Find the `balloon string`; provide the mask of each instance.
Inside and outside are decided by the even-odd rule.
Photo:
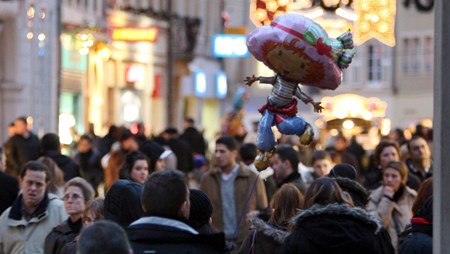
[[[256,187],[257,182],[259,178],[260,172],[258,172],[257,177],[256,177],[249,195],[247,198],[246,202],[241,212],[241,214],[239,220],[232,238],[232,242],[235,242],[237,237],[239,227],[242,221],[246,211],[248,208],[250,200],[253,194]]]

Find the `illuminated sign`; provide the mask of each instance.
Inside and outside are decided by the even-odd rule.
[[[140,42],[138,41],[149,42],[155,42],[157,38],[158,33],[158,29],[155,27],[146,28],[130,27],[113,27],[115,28],[110,28],[109,33],[111,39],[115,41]]]
[[[244,35],[217,34],[213,36],[212,49],[212,53],[214,57],[231,58],[243,58],[249,56],[249,52],[246,43],[246,36]]]
[[[197,71],[194,73],[194,77],[195,95],[197,96],[204,97],[206,93],[206,88],[207,84],[206,83],[206,76],[205,72],[201,71]]]
[[[223,72],[218,72],[216,75],[216,95],[217,97],[222,99],[226,97],[227,93],[227,77],[225,73]]]

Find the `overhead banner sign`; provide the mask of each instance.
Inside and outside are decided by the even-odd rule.
[[[157,40],[158,30],[156,27],[143,28],[135,27],[114,27],[109,29],[109,34],[110,38],[114,41],[140,42],[154,42]]]
[[[214,57],[223,58],[244,58],[249,56],[249,52],[246,43],[246,35],[230,34],[217,34],[212,37],[212,53]]]

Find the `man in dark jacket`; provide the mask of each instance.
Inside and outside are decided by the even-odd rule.
[[[206,147],[206,143],[204,138],[202,134],[195,128],[194,123],[195,123],[193,119],[191,118],[186,118],[184,122],[185,128],[183,134],[179,137],[182,139],[186,141],[191,147],[194,153],[197,154],[205,155]]]
[[[0,171],[0,185],[2,190],[0,192],[0,215],[4,211],[10,206],[12,205],[16,198],[19,191],[19,186],[18,182],[16,178],[8,175]]]
[[[66,182],[75,177],[80,176],[79,166],[74,160],[67,156],[61,154],[61,147],[60,140],[58,135],[53,133],[47,133],[42,137],[41,142],[41,149],[43,156],[46,156],[52,159],[64,173],[64,181]]]
[[[103,169],[101,165],[100,159],[100,155],[97,151],[93,149],[93,144],[94,140],[93,140],[92,136],[86,134],[81,136],[78,142],[77,147],[78,152],[75,156],[74,160],[79,164],[80,168],[80,173],[82,177],[90,183],[93,187],[97,197],[98,195],[98,186],[103,180]]]
[[[277,184],[277,188],[280,188],[283,184],[290,183],[294,184],[299,190],[303,194],[305,194],[306,186],[302,179],[301,175],[297,169],[299,162],[298,152],[291,147],[287,146],[282,146],[276,150],[274,155],[273,155],[271,168],[272,167],[274,171],[274,177]]]
[[[189,192],[186,184],[184,175],[180,172],[175,170],[165,170],[160,172],[154,173],[145,182],[141,198],[144,212],[144,217],[132,223],[127,229],[127,233],[131,243],[134,253],[221,253],[224,249],[224,234],[212,235],[200,235],[198,232],[188,225],[187,219],[190,211]]]
[[[39,144],[39,140],[37,136],[28,130],[27,121],[25,117],[20,117],[15,120],[14,127],[15,131],[15,135],[10,138],[5,145],[6,167],[5,172],[13,176],[18,176],[22,167],[26,163],[31,160],[35,160],[39,157],[40,153]]]

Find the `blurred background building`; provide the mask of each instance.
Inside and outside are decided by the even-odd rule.
[[[180,128],[184,117],[193,117],[204,130],[207,138],[211,140],[219,130],[222,116],[231,110],[232,98],[238,89],[244,87],[243,79],[251,74],[266,76],[274,75],[271,71],[248,54],[245,47],[245,35],[259,25],[266,24],[277,15],[290,11],[300,12],[319,22],[333,38],[351,27],[357,39],[356,55],[349,69],[345,70],[341,86],[333,92],[309,88],[304,90],[316,100],[321,100],[325,110],[323,114],[314,114],[311,106],[299,105],[299,114],[310,122],[314,122],[317,133],[324,139],[340,131],[349,136],[357,134],[367,144],[376,144],[378,140],[370,140],[380,133],[387,134],[392,128],[413,126],[420,122],[431,128],[433,112],[433,1],[315,0],[134,0],[60,0],[0,0],[0,123],[1,129],[0,140],[5,141],[7,136],[6,126],[18,116],[29,115],[34,131],[40,134],[51,131],[59,132],[63,143],[71,143],[74,137],[91,129],[103,135],[111,124],[131,126],[135,122],[143,122],[148,132],[159,133],[168,125]],[[251,123],[260,117],[257,110],[265,101],[271,86],[257,84],[248,89],[250,97],[244,105],[246,126],[251,132]]]

